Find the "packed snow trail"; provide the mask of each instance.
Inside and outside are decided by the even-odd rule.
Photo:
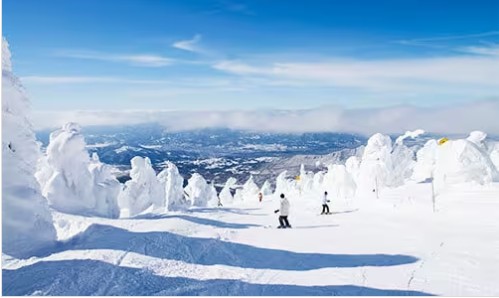
[[[381,190],[380,199],[366,198],[354,202],[331,197],[331,215],[320,216],[320,198],[310,197],[290,198],[291,212],[290,219],[293,229],[277,230],[277,217],[273,212],[279,200],[266,198],[261,204],[256,200],[222,208],[195,208],[182,212],[128,219],[111,219],[54,213],[54,220],[61,243],[49,253],[35,258],[20,260],[3,256],[3,293],[7,295],[214,295],[426,295],[498,295],[499,273],[499,224],[495,218],[499,208],[499,185],[476,189],[449,189],[446,195],[437,197],[437,212],[433,213],[428,184],[413,184],[402,188]]]

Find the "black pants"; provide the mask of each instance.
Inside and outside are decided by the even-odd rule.
[[[291,227],[288,221],[287,216],[279,216],[279,222],[281,227],[287,226],[285,227]]]
[[[329,210],[329,206],[327,204],[323,204],[322,207],[323,207],[322,212],[323,213],[327,213],[331,212]]]

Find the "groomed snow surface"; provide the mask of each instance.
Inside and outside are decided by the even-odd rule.
[[[411,184],[400,188],[381,190],[377,200],[375,195],[354,201],[331,197],[331,215],[319,215],[321,200],[317,196],[291,197],[290,229],[276,229],[277,217],[272,211],[278,207],[278,198],[265,197],[261,204],[257,198],[237,205],[214,208],[193,208],[187,211],[128,219],[110,219],[72,215],[54,212],[54,220],[59,240],[58,246],[40,256],[22,260],[3,256],[3,294],[8,295],[298,295],[424,295],[499,296],[499,223],[497,219],[499,190],[498,184],[475,188],[453,186],[436,199],[437,211],[433,212],[430,184]]]

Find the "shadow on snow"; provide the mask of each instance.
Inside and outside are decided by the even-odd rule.
[[[181,261],[194,264],[211,265],[217,264],[245,268],[282,270],[309,270],[333,267],[389,266],[408,264],[419,260],[413,256],[403,255],[371,254],[362,255],[307,253],[302,253],[276,249],[262,248],[244,244],[223,241],[218,239],[189,237],[167,232],[133,232],[123,229],[105,225],[93,224],[84,232],[64,243],[59,244],[55,251],[60,251],[76,249],[110,249],[133,252],[153,257]]]
[[[132,218],[135,219],[172,219],[176,218],[192,222],[198,224],[202,225],[206,225],[220,228],[239,229],[244,229],[252,227],[260,227],[260,225],[253,224],[249,224],[229,223],[221,221],[187,215],[177,214],[171,215],[143,215]]]
[[[122,267],[95,260],[70,260],[66,261],[59,261],[41,262],[15,270],[3,270],[3,295],[66,295],[70,296],[111,295],[129,296],[134,295],[167,295],[247,295],[251,296],[264,295],[272,296],[277,295],[299,295],[303,296],[320,295],[366,295],[370,296],[385,295],[430,295],[427,293],[414,291],[381,289],[350,285],[328,286],[307,286],[268,284],[253,284],[237,280],[214,279],[210,280],[200,280],[178,277],[163,277],[155,275],[149,271],[126,267]]]

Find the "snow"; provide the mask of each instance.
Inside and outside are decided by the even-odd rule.
[[[88,149],[103,148],[108,147],[115,144],[116,143],[109,142],[107,143],[101,143],[91,144],[87,144],[86,147]]]
[[[51,207],[57,210],[68,213],[93,215],[109,217],[117,217],[119,213],[116,199],[120,189],[120,184],[112,174],[110,167],[101,163],[96,156],[91,160],[86,149],[85,141],[78,124],[69,122],[65,124],[62,128],[50,134],[50,140],[46,150],[46,155],[41,158],[37,173],[35,175],[42,189],[42,193],[47,199]]]
[[[276,187],[274,193],[276,197],[283,193],[290,193],[295,191],[294,186],[294,181],[290,180],[287,176],[287,171],[283,171],[277,176],[276,181]]]
[[[8,41],[3,37],[2,38],[2,71],[4,71],[7,73],[12,73],[12,69],[11,54]]]
[[[180,174],[178,168],[172,162],[167,162],[165,167],[163,171],[159,173],[157,177],[160,182],[164,187],[165,191],[165,211],[176,211],[184,209],[188,206],[188,202],[185,200],[183,192],[183,183],[184,179]]]
[[[337,198],[347,199],[354,198],[356,191],[356,184],[353,178],[344,165],[332,165],[328,167],[327,175],[325,174],[320,193],[327,191],[329,196],[330,195]]]
[[[417,152],[417,161],[414,167],[413,172],[412,179],[417,182],[421,182],[433,176],[433,172],[435,165],[436,152],[438,144],[436,140],[432,139],[427,141],[423,147]]]
[[[499,210],[499,184],[469,188],[452,188],[437,198],[437,212],[432,212],[430,184],[408,184],[402,187],[383,190],[378,201],[362,199],[349,206],[340,199],[330,196],[332,215],[320,216],[320,200],[312,196],[290,197],[291,211],[290,222],[294,229],[276,230],[277,216],[272,212],[279,199],[246,202],[238,207],[208,208],[193,208],[186,212],[158,218],[136,219],[107,219],[55,213],[57,219],[65,219],[68,224],[57,226],[57,230],[71,230],[70,239],[45,256],[22,260],[3,256],[4,295],[286,295],[423,295],[470,296],[498,296],[499,270],[499,226],[496,215]]]
[[[96,203],[95,210],[104,210],[100,215],[114,218],[119,216],[120,212],[117,202],[117,198],[121,189],[121,184],[115,177],[113,174],[113,168],[110,166],[101,162],[100,161],[97,153],[93,153],[91,161],[88,168],[93,179],[93,192]]]
[[[286,145],[278,144],[245,144],[240,147],[242,150],[261,151],[275,152],[276,151],[285,151],[289,149]]]
[[[404,140],[407,138],[413,138],[413,139],[425,133],[425,131],[421,129],[418,129],[414,131],[406,131],[406,133],[398,137],[395,142],[398,145],[403,143],[403,139]]]
[[[481,148],[471,141],[462,139],[460,140],[450,140],[441,145],[437,146],[435,162],[434,176],[436,183],[440,186],[451,184],[472,183],[487,184],[498,179],[498,175],[497,170],[487,154]]]
[[[252,175],[250,175],[250,176],[246,182],[245,182],[241,191],[241,195],[243,200],[256,200],[258,197],[258,193],[260,192],[260,188],[256,184]]]
[[[269,181],[267,179],[262,186],[260,190],[260,191],[264,197],[269,196],[271,196],[273,194],[272,187]]]
[[[145,213],[163,213],[165,210],[165,186],[157,179],[155,171],[152,167],[150,159],[146,157],[135,156],[131,161],[130,180],[126,182],[118,197],[118,201],[121,212],[120,217],[131,217]]]
[[[140,144],[139,146],[146,149],[160,149],[164,146],[160,145],[144,145]]]
[[[188,183],[184,190],[191,202],[191,205],[198,207],[216,206],[218,202],[218,199],[216,195],[216,191],[214,194],[213,191],[212,184],[208,184],[206,180],[198,173],[194,173],[188,181]]]
[[[303,163],[300,167],[300,173],[298,183],[298,185],[300,193],[309,192],[313,190],[314,174],[313,172],[308,172],[305,170],[305,166]]]
[[[390,182],[390,170],[392,167],[392,161],[391,156],[392,146],[390,137],[378,133],[369,138],[360,163],[357,183],[358,193],[365,194],[384,186],[388,186]]]
[[[233,203],[234,199],[233,195],[232,195],[231,191],[234,187],[237,182],[237,179],[233,177],[230,177],[226,182],[219,195],[220,200],[222,204],[222,205],[226,206],[225,205]]]
[[[40,188],[34,176],[36,169],[37,159],[40,155],[39,145],[36,141],[30,121],[26,116],[29,109],[29,101],[19,80],[12,72],[12,66],[10,60],[10,53],[7,41],[3,38],[2,49],[2,176],[2,251],[14,257],[24,258],[36,254],[45,248],[55,244],[56,234],[47,202],[42,196]]]

